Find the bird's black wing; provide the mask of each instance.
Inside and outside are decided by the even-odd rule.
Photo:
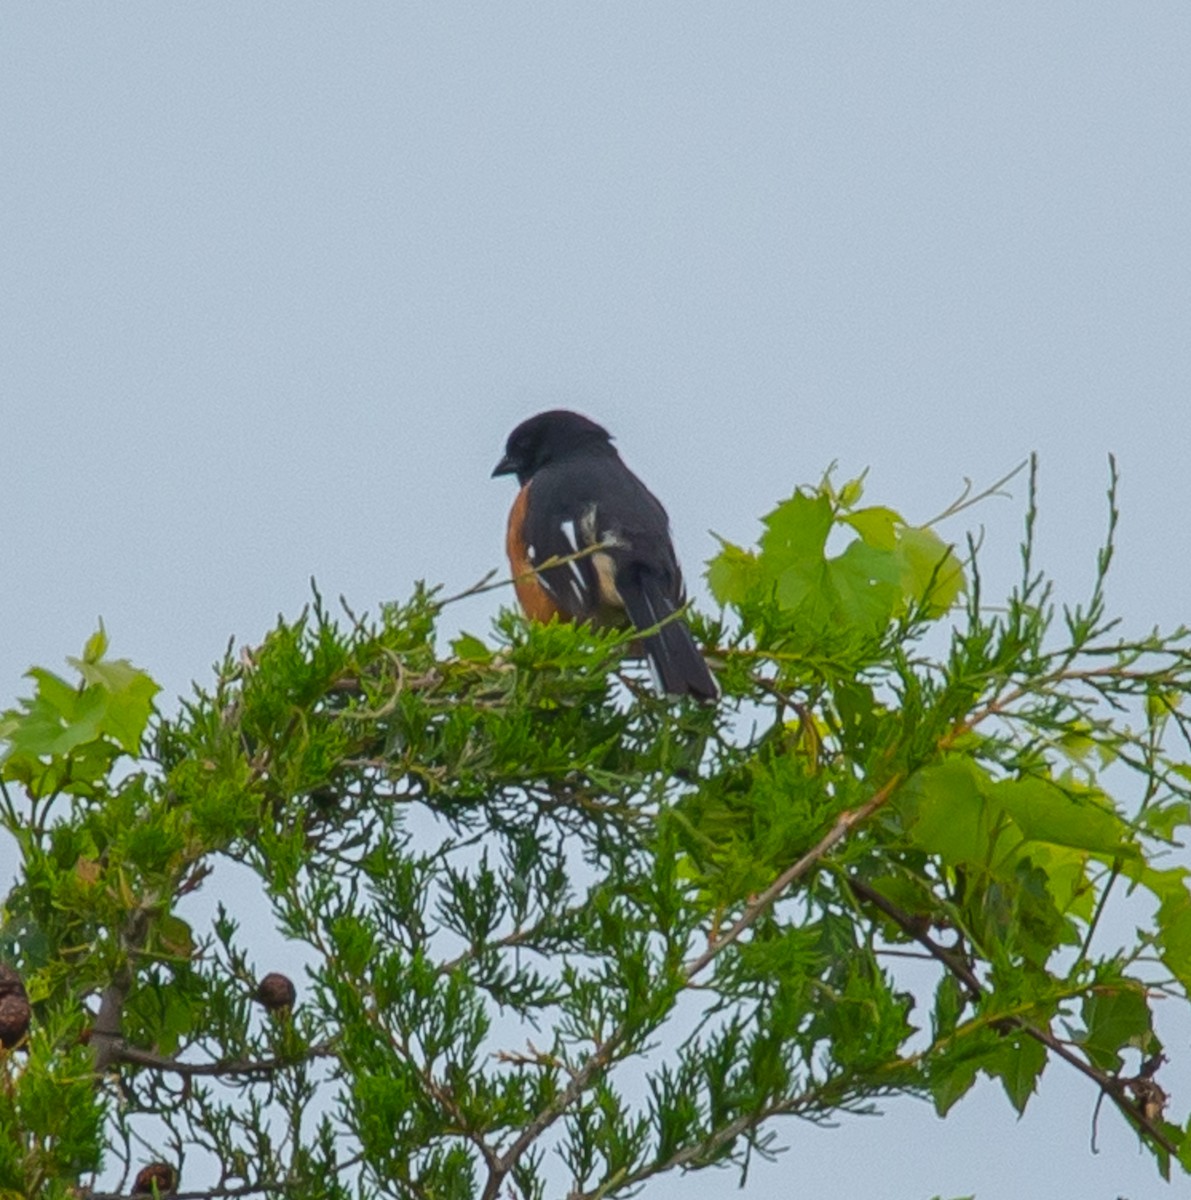
[[[619,458],[600,455],[538,470],[529,484],[524,534],[530,563],[536,567],[552,558],[566,558],[597,546],[592,553],[540,571],[538,576],[551,598],[568,617],[578,620],[615,620],[618,612],[643,633],[642,644],[664,692],[710,701],[718,697],[718,688],[679,613],[685,601],[682,577],[669,532],[669,521],[663,506]]]
[[[573,557],[594,543],[586,533],[589,525],[582,519],[591,502],[583,503],[584,491],[559,486],[559,481],[547,470],[535,476],[528,486],[528,501],[522,534],[530,563],[538,572],[538,578],[552,600],[568,618],[581,621],[594,618],[601,609],[599,581],[591,556]],[[540,569],[550,559],[572,559],[552,567]]]

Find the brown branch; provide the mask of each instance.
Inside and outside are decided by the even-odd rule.
[[[1098,1069],[1077,1054],[1046,1028],[1034,1024],[1021,1017],[1007,1014],[1002,1020],[1003,1024],[1017,1029],[1042,1045],[1095,1083],[1099,1089],[1101,1098],[1107,1096],[1138,1131],[1151,1139],[1168,1154],[1177,1158],[1179,1149],[1155,1124],[1147,1113],[1130,1102],[1125,1094],[1125,1081]],[[916,919],[862,881],[851,877],[848,882],[857,894],[870,901],[907,933],[927,949],[935,959],[965,985],[976,1000],[984,994],[980,982],[966,962],[954,952],[936,942],[925,933]]]
[[[781,896],[792,884],[810,872],[855,826],[864,822],[887,802],[906,777],[903,771],[892,776],[861,808],[842,813],[825,836],[787,869],[767,888],[752,899],[741,915],[725,933],[710,942],[706,950],[686,966],[684,973],[687,981],[691,981],[725,949],[739,939]]]
[[[162,1194],[170,1200],[232,1200],[236,1198],[258,1195],[283,1194],[292,1186],[282,1181],[269,1181],[240,1185],[233,1187],[218,1187],[203,1191],[173,1191]],[[102,1193],[86,1191],[81,1194],[83,1200],[144,1200],[145,1193]]]
[[[850,830],[870,817],[887,802],[906,777],[900,772],[891,777],[861,808],[841,814],[827,834],[750,902],[735,923],[684,968],[684,977],[688,985],[726,949],[739,940],[791,885],[809,873],[831,849],[844,839]],[[492,1166],[482,1196],[482,1200],[497,1200],[502,1182],[528,1147],[572,1106],[614,1060],[629,1031],[623,1023],[602,1043],[598,1044],[582,1066],[574,1070],[567,1086],[518,1136]]]
[[[179,1075],[183,1077],[261,1075],[270,1074],[286,1067],[332,1055],[333,1048],[330,1042],[319,1043],[308,1048],[303,1055],[279,1057],[260,1060],[220,1060],[204,1063],[189,1063],[165,1057],[128,1045],[118,1040],[110,1046],[110,1061],[124,1063]]]
[[[91,1039],[94,1049],[95,1072],[102,1073],[117,1059],[119,1048],[123,1045],[122,1032],[123,1011],[134,982],[131,955],[142,948],[148,932],[149,908],[143,903],[130,914],[120,935],[121,944],[127,956],[117,969],[101,996],[99,1009],[92,1028]]]
[[[936,941],[925,931],[920,921],[897,907],[883,895],[858,878],[849,877],[847,881],[853,892],[878,908],[927,950],[929,955],[945,965],[966,987],[971,1000],[976,1001],[982,996],[982,985],[963,954],[956,949],[944,946]]]
[[[652,1177],[672,1170],[698,1164],[700,1160],[709,1160],[718,1150],[772,1118],[785,1115],[797,1115],[804,1110],[820,1108],[833,1090],[837,1093],[849,1084],[850,1080],[842,1080],[833,1088],[832,1084],[767,1104],[757,1112],[741,1114],[701,1140],[678,1149],[667,1159],[642,1166],[635,1171],[604,1182],[591,1191],[581,1192],[572,1188],[565,1200],[602,1200],[614,1190],[623,1191],[642,1183]]]

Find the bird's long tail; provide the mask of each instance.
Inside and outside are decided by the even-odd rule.
[[[719,689],[684,620],[676,614],[678,610],[662,580],[650,572],[639,572],[630,579],[617,578],[617,586],[629,617],[635,627],[641,630],[656,630],[642,638],[646,654],[658,677],[662,691],[672,695],[690,695],[702,702],[712,702],[719,697]]]

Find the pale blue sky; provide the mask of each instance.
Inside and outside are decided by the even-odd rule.
[[[1124,513],[1112,600],[1135,631],[1188,619],[1191,418],[1191,5],[1176,3],[561,4],[52,4],[6,0],[0,21],[0,707],[23,691],[22,670],[75,653],[102,614],[117,652],[150,669],[172,697],[208,675],[230,636],[249,643],[308,599],[308,578],[365,610],[427,578],[457,590],[499,564],[508,483],[487,478],[510,426],[536,409],[566,403],[601,420],[670,511],[691,582],[715,546],[707,530],[748,541],[772,503],[838,460],[845,475],[870,467],[870,495],[918,520],[935,515],[970,477],[988,483],[1036,449],[1042,458],[1041,556],[1071,600],[1083,596],[1102,529],[1106,454],[1119,455]],[[941,1123],[921,1104],[834,1132],[796,1126],[783,1164],[754,1170],[753,1194],[844,1199],[977,1194],[984,1200],[1171,1195],[1115,1117],[1101,1118],[1099,1157],[1088,1152],[1093,1095],[1056,1066],[1020,1124],[990,1085]],[[991,596],[1014,571],[1021,505],[1002,501],[982,511]],[[734,1177],[706,1172],[648,1194],[712,1198],[735,1194]],[[457,619],[482,632],[499,598],[473,600]]]

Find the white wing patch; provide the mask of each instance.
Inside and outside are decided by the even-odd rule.
[[[593,503],[584,512],[581,517],[579,527],[583,537],[585,546],[599,543],[614,547],[625,547],[628,543],[613,531],[609,529],[599,530],[597,506]]]
[[[576,554],[580,551],[575,523],[573,520],[567,520],[560,523],[560,528],[569,546],[569,553]],[[577,597],[582,597],[586,590],[586,582],[577,560],[571,560],[568,565]]]

